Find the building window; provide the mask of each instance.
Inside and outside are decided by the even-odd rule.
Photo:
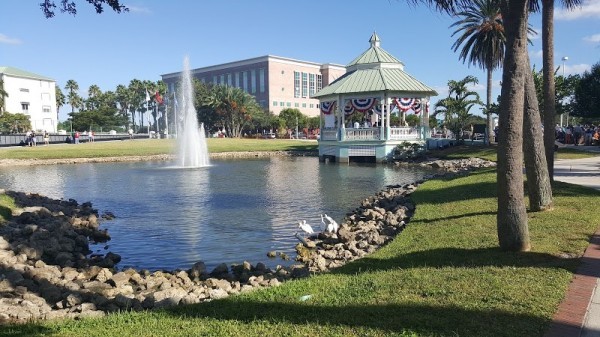
[[[299,98],[300,96],[300,73],[295,71],[294,74],[294,97]]]
[[[291,103],[289,102],[287,102],[286,105],[287,107],[291,107]]]
[[[229,73],[227,75],[227,85],[231,87],[232,85],[232,75],[233,74]]]
[[[20,90],[19,88],[20,92],[29,92],[29,89],[25,88],[20,88]]]
[[[315,74],[311,74],[313,73],[309,74],[309,97],[313,97],[311,96],[314,95],[315,91]]]
[[[316,90],[317,92],[321,90],[322,88],[322,75],[320,74],[315,75],[317,76],[317,86]]]
[[[277,106],[278,101],[277,103],[277,101],[273,101],[273,106]]]
[[[46,113],[50,113],[51,111],[51,107],[49,106],[43,106],[42,109],[43,112]]]
[[[267,104],[265,100],[260,100],[259,103],[260,106],[264,108],[266,108],[266,104]]]
[[[299,107],[299,103],[295,103],[294,106],[294,107],[298,108],[296,107]]]
[[[220,82],[218,82],[222,85],[225,85],[225,75],[223,74],[221,75],[220,76]]]
[[[279,102],[281,107],[285,106],[284,102]]]
[[[306,103],[302,103],[302,108],[306,108]]]
[[[309,108],[313,109],[311,108],[314,108],[314,104],[310,104],[309,107]]]
[[[265,91],[265,70],[266,69],[263,68],[259,69],[259,89],[260,93],[264,93]]]
[[[243,72],[242,87],[245,92],[248,92],[248,87],[247,83],[248,79],[248,71],[245,71]]]
[[[23,102],[21,103],[22,109],[22,113],[25,114],[29,114],[29,103]]]
[[[212,82],[214,85],[218,84],[217,77],[216,75],[213,75],[213,79]]]
[[[308,74],[303,72],[302,75],[302,97],[307,97],[308,91]]]
[[[251,86],[251,93],[254,94],[256,93],[256,70],[254,69],[252,69],[250,79],[251,83],[250,88]]]
[[[235,86],[235,87],[240,88],[240,74],[241,73],[237,72],[234,74]]]

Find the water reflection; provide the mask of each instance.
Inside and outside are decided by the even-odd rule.
[[[213,166],[195,169],[172,169],[173,164],[166,162],[112,163],[0,168],[0,187],[20,191],[40,193],[54,198],[75,199],[80,202],[89,201],[102,212],[111,210],[118,218],[102,223],[112,236],[107,249],[122,255],[121,267],[129,266],[148,269],[186,269],[199,260],[204,260],[210,269],[220,262],[237,263],[247,260],[253,263],[261,261],[270,266],[289,263],[278,259],[268,260],[266,253],[272,250],[282,251],[291,256],[297,240],[293,236],[297,229],[296,221],[304,219],[317,230],[320,223],[320,213],[327,213],[340,223],[346,213],[357,206],[366,197],[382,189],[385,185],[411,182],[421,178],[427,172],[420,168],[411,169],[369,165],[348,165],[320,164],[316,158],[297,157],[289,158],[276,157],[267,159],[213,161]],[[106,252],[103,245],[92,248],[98,252]]]

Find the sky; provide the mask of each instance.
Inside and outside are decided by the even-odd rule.
[[[408,73],[439,92],[439,96],[431,98],[433,103],[447,95],[448,80],[460,80],[469,74],[477,77],[480,83],[472,88],[485,100],[486,74],[482,69],[464,64],[452,50],[454,28],[449,26],[458,19],[437,12],[422,5],[414,6],[403,0],[310,0],[297,1],[263,0],[121,0],[130,12],[118,14],[109,9],[98,15],[86,1],[75,0],[78,12],[76,16],[58,12],[54,18],[46,19],[39,6],[40,0],[0,0],[0,66],[10,66],[54,79],[63,92],[66,81],[73,79],[79,84],[81,96],[86,97],[89,86],[98,85],[102,91],[115,90],[118,84],[127,86],[132,79],[159,81],[162,74],[182,71],[184,57],[189,56],[191,69],[267,55],[273,55],[307,61],[345,65],[369,48],[369,39],[374,31],[380,37],[381,47],[403,62]],[[564,75],[581,74],[600,61],[600,0],[584,0],[582,8],[566,12],[557,1],[555,16],[555,66],[562,66],[564,56]],[[541,13],[530,15],[530,24],[539,34],[530,38],[534,44],[529,47],[531,62],[539,70],[542,64]],[[494,99],[499,95],[501,72],[494,72]],[[60,115],[61,121],[66,119],[69,108],[62,108]]]

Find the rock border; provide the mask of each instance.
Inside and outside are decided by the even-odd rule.
[[[430,175],[412,184],[389,186],[384,190],[364,200],[359,207],[347,215],[336,234],[319,234],[296,246],[299,263],[287,267],[279,266],[273,271],[260,262],[254,265],[247,261],[229,266],[221,264],[209,272],[201,260],[187,270],[161,271],[152,272],[128,268],[120,271],[115,266],[120,260],[120,256],[112,252],[101,255],[90,254],[89,243],[110,240],[109,233],[99,229],[100,221],[112,218],[110,213],[99,215],[90,203],[79,204],[74,200],[55,200],[36,194],[0,190],[14,199],[19,208],[8,222],[0,225],[0,322],[30,322],[36,320],[102,316],[108,313],[126,310],[145,310],[213,300],[258,288],[276,286],[287,280],[305,277],[317,272],[324,272],[365,256],[388,243],[404,229],[417,208],[409,197],[423,181],[443,176],[464,174],[475,168],[495,166],[495,163],[474,159],[450,161],[432,161],[422,164],[446,169],[449,173]]]

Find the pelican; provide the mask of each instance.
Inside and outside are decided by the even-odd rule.
[[[337,222],[332,218],[326,214],[322,215],[328,222],[328,223],[326,226],[326,231],[329,233],[337,233],[339,226]]]
[[[298,221],[298,227],[304,232],[308,234],[313,234],[314,232],[313,228],[310,225],[306,223],[306,220],[301,220],[303,221]]]

